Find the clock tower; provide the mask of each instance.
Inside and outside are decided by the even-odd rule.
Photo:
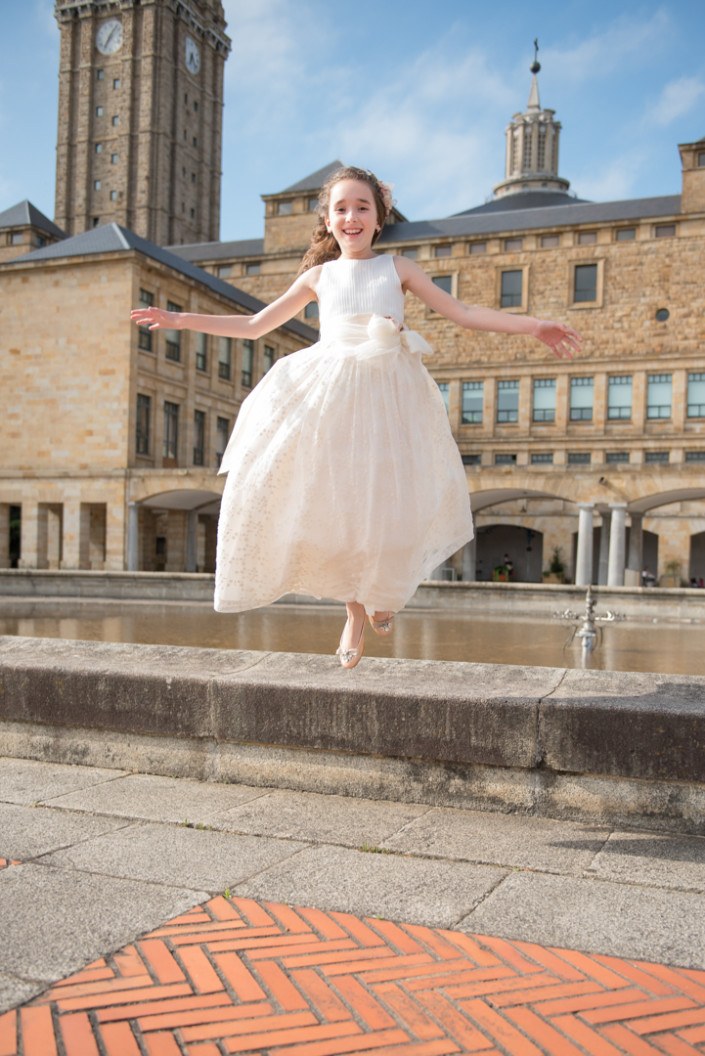
[[[56,190],[56,223],[71,235],[113,221],[160,245],[219,240],[224,65],[230,50],[221,0],[55,0],[55,14],[61,31],[61,43]]]

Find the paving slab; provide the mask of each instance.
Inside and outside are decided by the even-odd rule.
[[[41,863],[99,874],[143,880],[158,884],[201,889],[211,893],[219,892],[295,855],[308,845],[299,842],[235,835],[180,826],[152,823],[136,823],[127,828],[92,839],[42,858]]]
[[[165,886],[27,863],[0,872],[0,931],[4,939],[0,945],[0,972],[32,980],[54,981],[76,970],[98,957],[131,941],[138,935],[157,926],[165,920],[205,900],[208,892],[173,886]]]
[[[225,830],[335,844],[352,847],[372,847],[381,843],[412,821],[427,813],[430,808],[424,805],[359,799],[316,793],[303,793],[275,790],[251,802],[228,811],[214,822],[217,827]]]
[[[82,789],[112,781],[126,774],[124,770],[111,769],[2,757],[0,761],[0,801],[27,804],[37,803],[78,789]]]
[[[126,775],[119,780],[86,788],[50,799],[48,805],[67,809],[159,821],[196,824],[208,824],[234,806],[265,795],[267,790],[247,786],[210,783],[145,774]]]
[[[603,879],[668,888],[705,892],[705,839],[698,837],[685,838],[657,833],[613,832],[589,868],[589,873]],[[701,911],[705,914],[705,902]]]
[[[89,815],[76,815],[44,807],[34,807],[12,804],[0,804],[0,855],[5,858],[25,860],[38,857],[52,851],[79,843],[85,840],[127,826],[125,819],[102,818]]]
[[[662,961],[691,968],[705,968],[705,905],[701,894],[585,878],[554,876],[522,872],[509,875],[483,902],[457,925],[460,930],[619,956]]]
[[[0,1014],[8,1009],[13,1008],[29,1000],[46,989],[46,982],[38,980],[27,980],[11,974],[0,972]]]
[[[300,904],[304,902],[326,909],[415,921],[433,926],[450,926],[462,918],[506,876],[505,871],[487,866],[445,861],[441,862],[392,854],[358,851],[340,847],[321,846],[312,848],[236,886],[236,894]]]
[[[609,829],[592,827],[570,822],[561,822],[539,817],[512,815],[435,807],[408,824],[402,831],[384,841],[385,848],[417,854],[517,868],[527,868],[553,873],[583,873],[604,845],[610,833]]]

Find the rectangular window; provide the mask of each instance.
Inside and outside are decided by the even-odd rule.
[[[568,454],[567,461],[568,465],[585,465],[591,463],[591,456],[590,452],[569,452]]]
[[[705,450],[698,450],[694,451],[685,451],[685,463],[701,463],[705,462]]]
[[[178,455],[179,409],[179,405],[165,400],[164,405],[164,427],[163,450],[163,458],[176,462]]]
[[[697,167],[705,167],[705,151],[701,151],[697,153],[697,160],[696,158]]]
[[[583,231],[578,233],[578,244],[595,244],[597,241],[597,233],[594,231]]]
[[[654,226],[654,237],[658,238],[667,237],[674,237],[676,233],[676,228],[675,224],[659,224]]]
[[[636,228],[632,227],[616,228],[615,235],[615,241],[628,241],[636,239]]]
[[[497,410],[496,421],[499,423],[514,423],[518,421],[519,385],[519,380],[501,380],[497,382]]]
[[[438,245],[434,247],[434,257],[447,257],[451,256],[452,250],[452,246],[449,244],[442,245]]]
[[[687,404],[687,418],[705,417],[705,372],[688,373]]]
[[[606,452],[605,459],[606,464],[612,464],[629,463],[630,460],[629,453],[625,451],[620,451],[616,452]]]
[[[481,465],[481,454],[465,454],[461,456],[463,465],[472,466]]]
[[[305,306],[304,313],[304,318],[309,319],[319,319],[319,306],[317,301],[311,301]]]
[[[438,382],[438,388],[440,392],[443,399],[446,410],[446,412],[449,412],[449,395],[450,387],[449,383],[445,382]]]
[[[540,242],[541,248],[554,248],[559,246],[560,242],[559,235],[555,234],[541,236]]]
[[[418,255],[418,249],[415,247],[410,247],[402,250],[401,255],[410,259],[417,259]]]
[[[144,327],[140,327],[138,333],[138,347],[143,351],[153,352],[153,340],[154,336],[153,332]],[[154,294],[140,287],[139,298],[140,307],[148,307],[154,304]]]
[[[136,451],[137,455],[149,456],[150,452],[151,438],[151,397],[143,394],[137,394],[136,435]]]
[[[117,127],[120,123],[120,119],[119,115],[113,115],[111,121],[113,127]]]
[[[232,339],[228,337],[218,337],[218,377],[223,380],[231,380],[232,374]]]
[[[93,184],[94,188],[94,190],[100,190],[102,185],[100,179],[96,179]]]
[[[647,419],[667,419],[671,417],[672,390],[672,374],[652,374],[647,376]]]
[[[669,451],[646,451],[644,460],[646,464],[660,464],[669,463]]]
[[[483,416],[483,403],[484,383],[481,381],[470,381],[462,383],[462,401],[461,424],[478,424],[482,422]]]
[[[522,303],[522,292],[523,270],[508,270],[501,273],[500,308],[515,307],[521,307]]]
[[[219,467],[222,461],[222,458],[227,446],[229,436],[230,426],[229,418],[217,417],[216,428],[216,466]]]
[[[104,79],[105,74],[104,73],[104,69],[100,68],[99,68],[97,69],[96,70],[96,80],[100,81]]]
[[[494,457],[494,465],[516,465],[517,455],[513,453],[496,453]]]
[[[261,272],[261,264],[258,262],[250,262],[245,265],[245,275],[259,275]]]
[[[631,419],[632,415],[632,376],[628,375],[608,376],[608,399],[607,414],[608,420]]]
[[[504,249],[506,252],[521,251],[523,247],[523,238],[519,237],[514,237],[512,238],[508,238],[504,240]]]
[[[100,106],[96,106],[95,111],[97,117],[102,117],[104,114],[104,110],[103,106],[98,105]]]
[[[282,216],[287,216],[292,214],[293,210],[293,201],[281,201],[276,204],[276,211],[277,215]]]
[[[593,416],[593,377],[576,377],[570,379],[570,421],[591,421]]]
[[[553,464],[554,456],[552,452],[533,452],[530,457],[530,461],[532,465],[543,464]]]
[[[208,368],[208,339],[206,334],[197,332],[194,336],[195,346],[195,369],[200,372],[207,372]]]
[[[118,163],[119,159],[119,155],[116,153],[112,153],[111,156],[111,164],[115,165]]]
[[[177,330],[167,330],[165,332],[165,338],[166,358],[173,361],[180,361],[181,357],[181,332]],[[172,301],[167,301],[167,311],[172,312],[181,312],[181,306]]]
[[[241,383],[243,387],[252,388],[254,356],[254,341],[250,339],[242,339],[242,356]]]
[[[194,433],[193,464],[196,466],[202,466],[206,463],[204,458],[205,452],[206,424],[206,412],[201,410],[194,410]]]
[[[587,264],[575,265],[574,270],[574,280],[573,299],[574,303],[593,302],[597,301],[597,264]]]
[[[318,197],[309,197],[307,203],[307,208],[309,213],[316,213],[318,209],[319,201]]]
[[[556,405],[556,378],[536,378],[533,382],[533,422],[554,422]]]
[[[266,374],[272,367],[276,358],[276,352],[274,347],[265,344],[263,354],[263,372]]]
[[[441,289],[450,294],[452,294],[453,279],[453,275],[437,275],[431,277],[433,283]]]
[[[114,78],[112,84],[113,90],[118,90],[121,86],[121,82],[120,78]]]
[[[484,241],[479,241],[470,243],[468,249],[470,255],[476,255],[485,254],[487,250],[487,243]]]

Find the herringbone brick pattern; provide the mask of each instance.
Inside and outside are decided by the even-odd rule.
[[[378,1056],[428,1056],[456,1053],[521,1056],[702,1056],[705,1052],[705,972],[670,967],[445,930],[244,899],[217,897],[173,920],[111,956],[96,961],[25,1006],[0,1016],[0,1056],[222,1056],[234,1053],[280,1056],[339,1056],[362,1053]]]

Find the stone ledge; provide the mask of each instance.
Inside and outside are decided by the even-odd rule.
[[[648,783],[653,789],[647,812],[656,820],[660,812],[673,817],[674,792],[659,796],[657,787],[700,786],[705,780],[705,678],[368,658],[353,672],[342,671],[332,657],[6,637],[0,639],[0,721],[15,739],[23,728],[35,738],[42,729],[65,741],[70,731],[89,731],[98,738],[171,744],[175,754],[225,755],[256,748],[266,764],[267,753],[298,753],[305,770],[318,755],[361,760],[368,767],[398,762],[412,781],[414,773],[451,772],[456,786],[466,777],[479,787],[481,774],[508,785],[581,785],[583,801],[589,783]],[[703,818],[687,831],[705,831]],[[529,797],[528,809],[536,809],[537,799]]]

